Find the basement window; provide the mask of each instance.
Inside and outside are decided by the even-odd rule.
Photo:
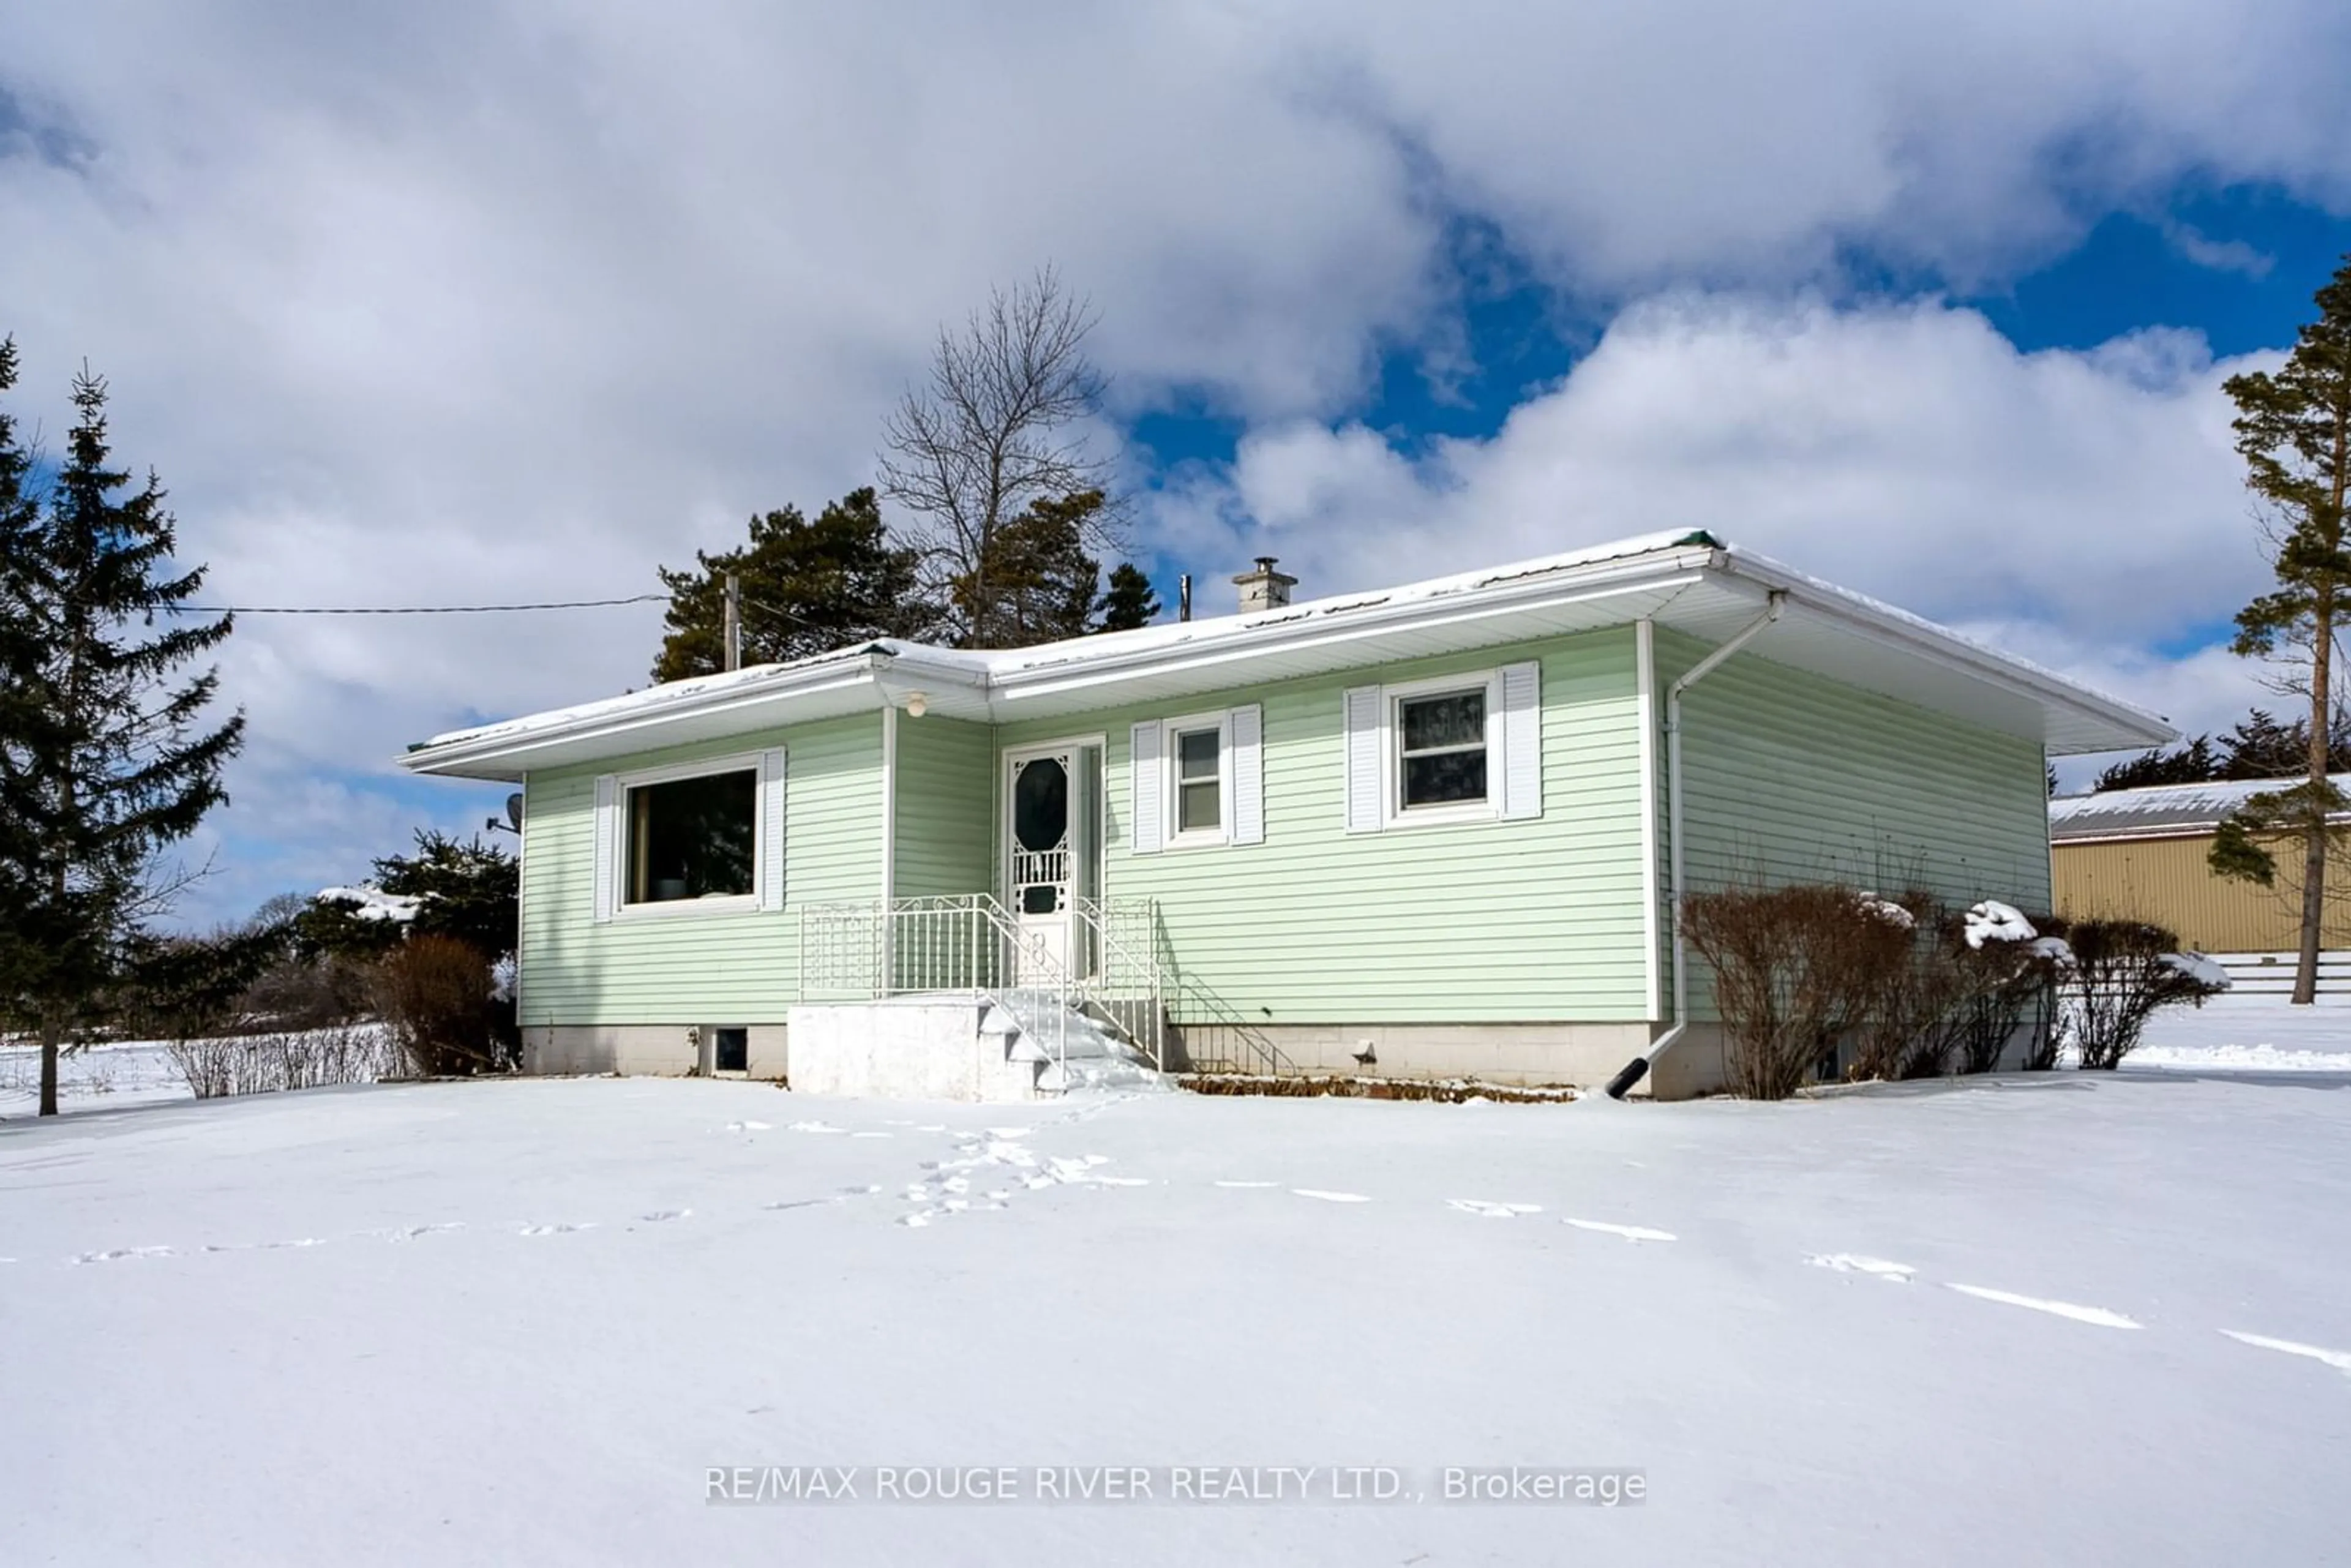
[[[742,768],[631,786],[626,792],[626,904],[655,904],[718,898],[749,897],[754,892],[758,774],[756,768]]]

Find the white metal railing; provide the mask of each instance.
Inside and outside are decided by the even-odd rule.
[[[990,894],[820,904],[800,906],[799,985],[801,1000],[866,999],[935,993],[986,995],[1006,1007],[1058,1065],[1065,1062],[1067,1017],[1090,1006],[1114,1023],[1157,1067],[1164,1067],[1166,967],[1159,958],[1156,904],[1151,900],[1075,900],[1067,926],[1067,956],[1056,952],[1050,931],[1026,926]]]

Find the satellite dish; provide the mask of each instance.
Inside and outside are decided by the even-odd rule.
[[[523,792],[509,793],[506,802],[506,812],[510,824],[518,833],[522,826],[525,800]]]

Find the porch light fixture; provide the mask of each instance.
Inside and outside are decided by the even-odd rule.
[[[914,691],[906,694],[904,701],[904,709],[910,717],[919,718],[925,715],[927,709],[927,700],[925,692]]]

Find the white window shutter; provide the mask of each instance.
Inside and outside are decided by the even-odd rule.
[[[786,867],[785,857],[787,754],[782,747],[763,751],[759,757],[757,841],[758,860],[758,879],[760,909],[771,911],[784,908]]]
[[[1385,765],[1382,727],[1383,690],[1377,685],[1348,689],[1343,699],[1345,782],[1345,826],[1348,832],[1379,831],[1383,818],[1382,786]]]
[[[1261,843],[1264,839],[1262,716],[1260,705],[1249,705],[1229,710],[1228,720],[1231,751],[1232,801],[1229,842],[1236,845]]]
[[[616,776],[605,774],[595,779],[592,831],[592,863],[594,918],[599,924],[611,920],[620,903],[620,863],[622,856],[620,810],[620,793]]]
[[[1132,727],[1129,762],[1130,802],[1130,841],[1132,853],[1155,853],[1162,849],[1165,831],[1165,810],[1163,797],[1162,727],[1157,722],[1144,722]]]
[[[1507,821],[1539,818],[1542,811],[1542,768],[1539,664],[1529,662],[1504,665],[1499,673],[1501,688],[1501,801],[1499,816]]]

